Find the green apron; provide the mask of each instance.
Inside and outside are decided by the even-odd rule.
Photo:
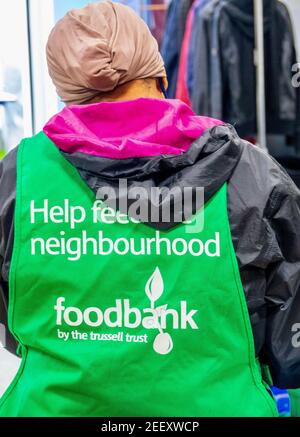
[[[29,140],[24,140],[18,150],[16,207],[15,214],[15,238],[9,285],[10,291],[9,326],[20,345],[22,363],[19,372],[0,402],[0,416],[277,416],[275,402],[262,378],[259,364],[255,356],[253,337],[248,312],[230,232],[227,209],[226,183],[204,207],[205,227],[196,234],[189,231],[190,224],[181,224],[166,232],[159,232],[143,224],[130,221],[110,223],[93,216],[94,194],[51,141],[42,133]],[[86,219],[80,223],[80,212],[75,209],[76,227],[70,218],[71,206],[84,208]],[[151,248],[151,253],[145,251],[145,244]],[[65,217],[59,214],[64,209]],[[76,251],[81,243],[81,252]]]

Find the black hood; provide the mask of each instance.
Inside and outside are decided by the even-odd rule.
[[[83,179],[86,180],[91,189],[96,193],[105,186],[111,186],[118,194],[118,209],[123,213],[128,213],[128,209],[133,201],[127,198],[125,202],[120,202],[124,197],[119,188],[119,179],[126,179],[128,188],[141,187],[146,190],[149,197],[151,188],[159,187],[162,194],[156,205],[160,212],[165,208],[169,208],[172,212],[173,219],[168,223],[154,222],[148,217],[144,222],[152,227],[163,230],[170,229],[178,224],[178,217],[181,213],[181,221],[186,220],[190,216],[182,216],[182,205],[176,202],[176,199],[164,195],[164,188],[171,189],[176,186],[182,188],[191,187],[196,194],[196,188],[204,187],[205,202],[221,188],[223,184],[229,180],[240,158],[242,151],[242,142],[233,127],[229,125],[221,125],[208,130],[197,140],[193,142],[188,151],[179,155],[164,155],[148,158],[112,159],[92,156],[81,153],[68,154],[64,153],[65,157],[78,169]],[[191,215],[196,212],[196,201],[194,197],[191,209]],[[122,207],[123,203],[128,206],[127,211]],[[145,195],[145,203],[149,203]],[[155,207],[151,203],[151,208]]]

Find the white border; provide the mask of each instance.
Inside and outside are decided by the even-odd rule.
[[[23,116],[24,136],[29,137],[33,134],[32,115],[33,107],[32,109],[31,88],[30,66],[29,51],[29,44],[27,20],[27,7],[26,2],[27,1],[23,0],[23,4],[22,9],[25,9],[22,13],[25,19],[22,21],[23,25],[22,33],[25,37],[25,45],[26,49],[23,53],[22,66],[23,64],[22,73],[22,94]]]
[[[31,65],[33,89],[33,109],[34,133],[39,132],[47,121],[58,111],[58,100],[56,92],[48,73],[46,58],[46,45],[48,37],[55,23],[54,4],[53,0],[29,0],[29,17],[31,56]]]

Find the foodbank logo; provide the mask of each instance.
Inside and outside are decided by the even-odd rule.
[[[105,326],[108,328],[125,328],[132,330],[142,327],[147,330],[156,330],[157,334],[154,339],[153,344],[153,348],[156,353],[163,355],[169,354],[173,349],[173,339],[170,333],[170,327],[174,330],[188,330],[186,329],[199,330],[198,326],[194,318],[198,311],[193,309],[189,311],[187,301],[183,300],[180,301],[180,309],[169,308],[169,303],[157,306],[157,302],[162,298],[164,291],[164,282],[159,268],[157,266],[153,273],[148,280],[145,287],[145,293],[149,301],[149,305],[145,308],[141,309],[132,305],[130,299],[116,299],[114,306],[108,308],[90,307],[83,310],[77,307],[72,306],[68,307],[65,305],[66,297],[58,297],[54,309],[56,312],[56,326],[66,325],[74,327],[84,326],[95,327]]]
[[[153,328],[158,330],[159,332],[155,338],[153,345],[154,351],[158,353],[163,355],[167,354],[171,352],[173,348],[173,341],[171,335],[164,331],[160,323],[163,315],[167,310],[168,304],[155,308],[155,304],[157,300],[161,297],[164,291],[164,284],[162,276],[160,271],[158,267],[157,267],[147,283],[145,289],[146,294],[149,299],[150,303],[150,308],[153,312],[153,317],[150,316],[148,320],[146,320],[146,324],[149,329]]]

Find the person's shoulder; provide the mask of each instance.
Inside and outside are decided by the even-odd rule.
[[[241,156],[241,161],[247,163],[255,175],[259,176],[264,177],[266,182],[269,181],[273,185],[281,185],[281,184],[289,186],[291,185],[295,188],[297,188],[287,172],[283,166],[271,155],[266,151],[257,146],[250,143],[246,141],[242,141],[243,143],[243,152]]]
[[[18,146],[17,146],[11,150],[0,162],[0,179],[1,179],[6,176],[10,173],[16,172],[16,164],[17,160]]]
[[[266,151],[246,141],[241,140],[242,153],[240,159],[231,179],[233,185],[240,196],[248,199],[252,199],[250,203],[264,207],[264,213],[268,215],[278,208],[283,201],[287,199],[290,201],[295,200],[299,201],[300,195],[300,191],[284,168]]]

